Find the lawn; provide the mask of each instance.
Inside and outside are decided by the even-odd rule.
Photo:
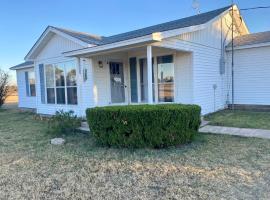
[[[91,135],[77,134],[66,137],[67,143],[63,146],[53,146],[49,143],[51,136],[46,133],[46,122],[35,120],[33,114],[18,111],[14,110],[0,110],[0,199],[269,199],[270,193],[270,140],[214,135],[202,135],[192,144],[161,150],[148,149],[134,150],[107,148],[96,145]]]
[[[270,129],[270,112],[249,111],[245,111],[235,110],[236,111],[228,110],[223,110],[225,111],[216,112],[216,113],[205,116],[205,120],[209,120],[211,125],[227,126],[232,127],[249,128],[266,129]]]

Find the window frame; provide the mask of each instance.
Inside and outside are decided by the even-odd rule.
[[[30,70],[26,71],[28,78],[27,76],[28,82],[27,88],[28,92],[26,92],[26,96],[29,97],[36,97],[36,78],[35,71],[33,70]],[[35,95],[32,95],[31,88],[30,77],[30,73],[32,73],[34,77],[34,81],[35,91]]]
[[[176,94],[175,93],[175,88],[176,90],[175,85],[175,55],[173,54],[163,54],[165,55],[160,55],[156,56],[157,66],[156,64],[157,81],[156,79],[157,88],[158,92],[157,90],[157,99],[158,103],[174,103],[175,101]],[[172,58],[172,62],[170,63],[161,63],[164,64],[171,64],[173,69],[173,82],[167,83],[166,82],[162,83],[158,82],[159,70],[158,64],[162,64],[158,62],[158,57],[164,57],[168,56],[171,56]],[[159,88],[160,85],[170,85],[168,84],[173,84],[172,89],[173,87],[173,96],[172,101],[160,101],[160,97]]]
[[[153,84],[152,82],[153,90],[153,103],[156,104],[166,104],[175,103],[177,95],[176,94],[176,84],[175,80],[176,76],[175,77],[176,70],[175,72],[176,53],[174,52],[170,52],[166,53],[157,53],[153,55],[152,56],[152,76]],[[164,56],[172,56],[172,62],[174,73],[173,92],[173,101],[169,102],[165,102],[159,101],[158,84],[159,86],[158,79],[158,57],[162,57]],[[138,98],[138,102],[132,104],[140,103],[138,104],[146,104],[149,102],[141,101],[141,92],[140,75],[141,77],[140,68],[140,60],[142,59],[146,59],[148,58],[143,55],[139,56],[135,56],[137,61],[137,82],[138,82],[137,86]],[[133,56],[129,57],[130,58]]]
[[[76,106],[79,104],[78,97],[78,73],[77,64],[75,60],[65,60],[67,61],[62,61],[51,63],[44,63],[44,67],[45,87],[45,101],[47,105],[56,105],[63,106],[67,105],[72,106]],[[66,72],[66,63],[70,63],[69,62],[73,63],[74,68],[76,73],[76,86],[67,86],[67,82],[66,78],[67,73]],[[64,66],[64,78],[65,86],[56,86],[56,79],[55,75],[56,75],[55,71],[55,66],[61,64],[65,65]],[[77,100],[76,104],[69,104],[68,101],[67,92],[67,88],[76,88],[76,94]],[[47,87],[47,81],[46,70],[48,66],[48,65],[52,65],[53,71],[53,79],[54,87]],[[57,103],[57,88],[64,88],[65,94],[65,103],[63,104]],[[53,89],[54,89],[54,103],[48,103],[48,97],[47,90],[48,88]]]

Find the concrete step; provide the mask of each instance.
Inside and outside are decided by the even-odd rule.
[[[77,130],[80,132],[85,133],[90,133],[90,130],[87,122],[81,122],[81,128],[80,126]]]
[[[80,127],[77,129],[79,132],[86,133],[90,133],[90,129],[86,127]]]
[[[211,121],[202,120],[201,123],[200,127],[203,127],[209,124],[210,122]]]
[[[81,127],[84,127],[89,128],[88,123],[86,122],[81,122]]]

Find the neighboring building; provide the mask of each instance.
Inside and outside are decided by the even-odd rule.
[[[264,32],[252,34],[247,35],[235,38],[234,43],[234,79],[235,85],[234,100],[235,104],[246,105],[257,105],[270,106],[270,31],[268,32]],[[231,45],[227,46],[228,56],[228,61],[231,62]],[[229,71],[231,70],[231,66],[229,66]]]
[[[84,116],[86,108],[98,106],[119,105],[144,103],[153,104],[174,102],[188,104],[199,104],[202,108],[202,114],[207,114],[226,107],[230,100],[230,77],[229,64],[226,60],[226,46],[231,40],[232,7],[228,6],[217,10],[141,29],[109,37],[97,36],[55,27],[49,26],[34,45],[25,58],[26,62],[11,68],[17,71],[17,76],[19,95],[19,107],[25,107],[36,108],[38,114],[54,114],[58,109],[73,110],[80,116]],[[236,5],[234,7],[234,21],[235,27],[234,36],[240,36],[250,34],[242,18]]]

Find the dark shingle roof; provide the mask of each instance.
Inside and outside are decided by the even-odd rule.
[[[53,28],[67,34],[84,42],[91,44],[98,45],[102,44],[103,37],[101,36],[94,35],[82,32],[79,32],[67,29],[56,27],[50,26]]]
[[[147,35],[157,32],[161,32],[171,30],[182,28],[199,25],[203,24],[211,20],[230,8],[232,6],[227,6],[227,7],[200,14],[189,17],[176,20],[156,25],[145,28],[140,29],[133,31],[128,32],[104,38],[104,44],[117,42],[130,39]]]
[[[62,28],[51,26],[50,27],[69,35],[84,42],[88,44],[103,45],[118,42],[135,38],[144,36],[149,35],[156,32],[162,32],[176,29],[205,24],[206,23],[218,16],[230,8],[232,6],[228,6],[219,9],[204,13],[184,18],[164,23],[132,31],[115,35],[109,36],[107,37],[94,35]],[[26,67],[33,64],[33,62],[28,61],[10,68],[11,69],[18,69]]]
[[[261,32],[252,34],[242,35],[244,36],[239,36],[234,39],[234,46],[238,46],[251,45],[257,44],[270,42],[270,31],[266,31],[268,32]],[[227,45],[230,46],[231,46],[231,44]]]
[[[147,35],[149,35],[156,32],[160,32],[177,29],[204,24],[209,21],[213,19],[230,8],[232,6],[229,6],[222,8],[208,12],[176,20],[156,25],[136,30],[124,33],[111,36],[108,37],[91,35],[86,33],[83,33],[65,29],[54,27],[52,27],[80,40],[90,44],[101,45],[117,42],[135,38],[140,37]]]
[[[26,62],[19,64],[10,68],[12,70],[23,68],[28,67],[35,64],[33,63],[35,62],[30,61],[26,61]]]

